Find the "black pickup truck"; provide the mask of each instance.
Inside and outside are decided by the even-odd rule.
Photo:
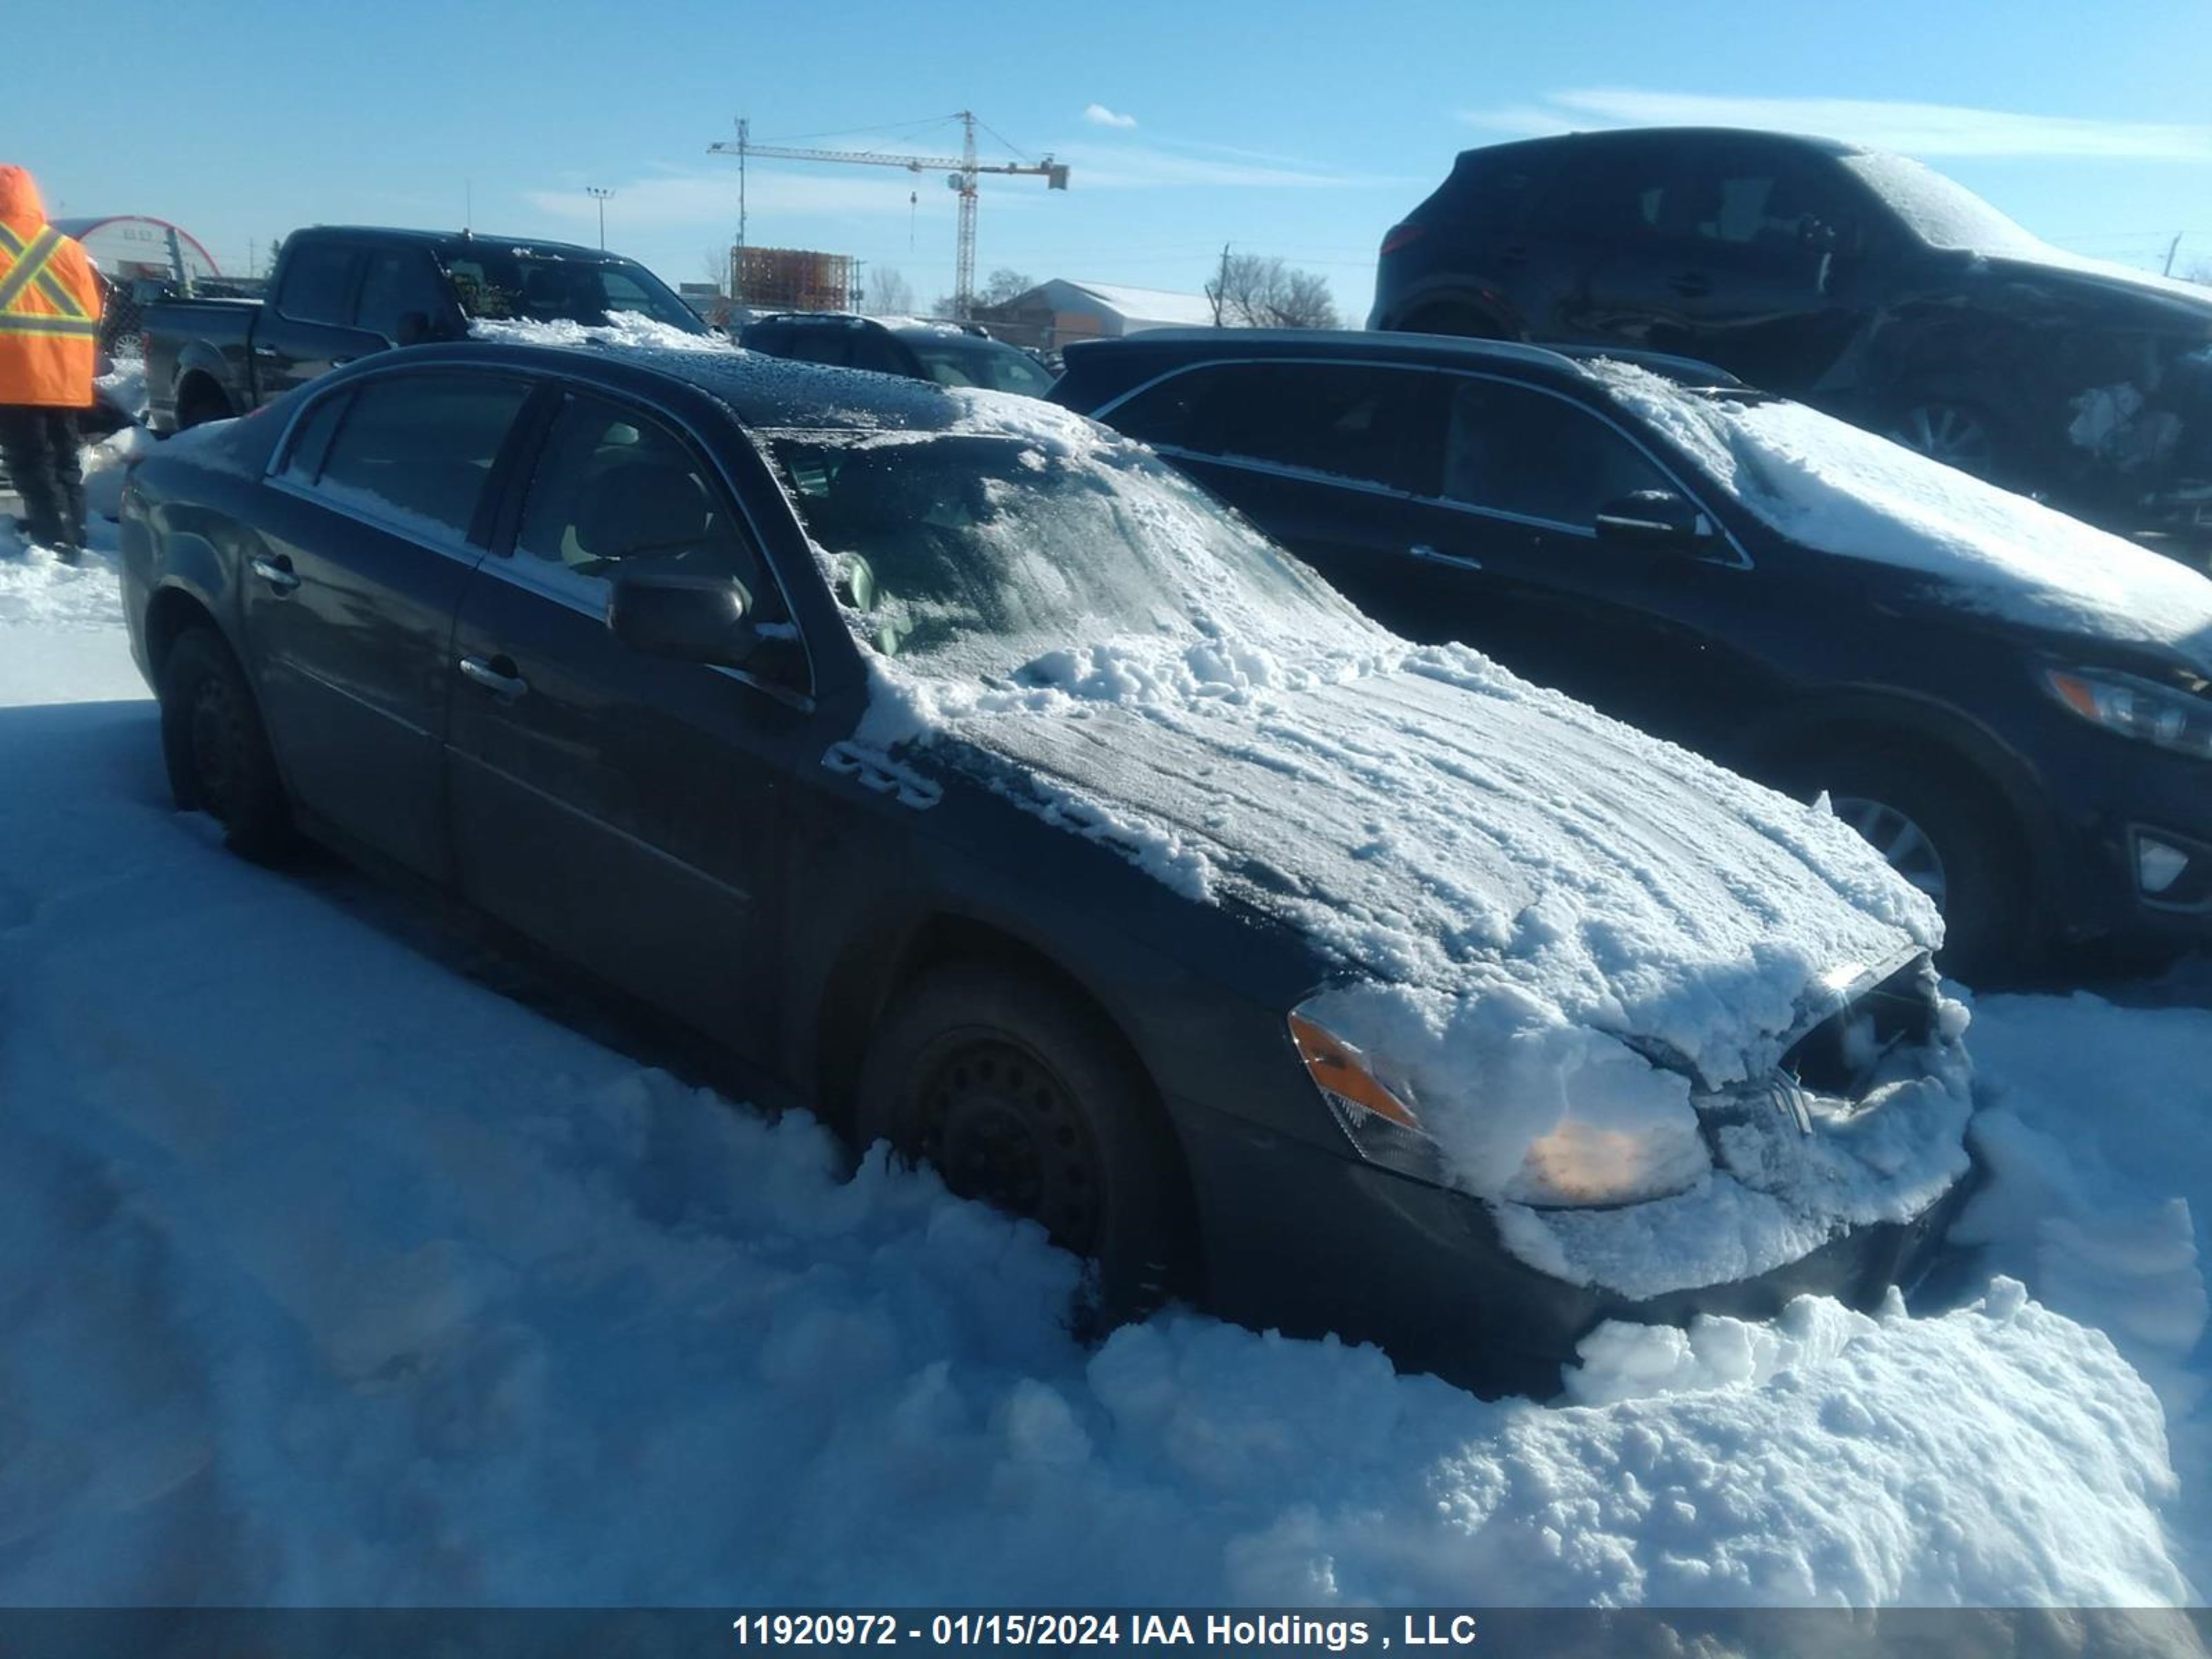
[[[473,319],[522,319],[604,324],[615,313],[634,313],[690,334],[709,331],[691,310],[653,274],[635,261],[579,246],[454,232],[320,226],[301,229],[284,240],[265,299],[187,299],[157,301],[148,308],[143,324],[149,422],[161,433],[243,414],[340,364],[392,347],[465,337]]]

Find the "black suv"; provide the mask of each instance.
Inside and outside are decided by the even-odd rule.
[[[1464,151],[1449,178],[1382,240],[1370,328],[1616,346],[1686,354],[2115,529],[2179,532],[2197,552],[2212,526],[2212,292],[2052,248],[1957,184],[1911,160],[1831,141],[1744,131],[1650,129],[1538,139]]]
[[[1947,912],[1949,967],[1970,979],[2007,968],[2049,938],[2111,937],[2143,944],[2212,939],[2212,579],[1693,362],[1418,336],[1178,331],[1072,346],[1054,398],[1149,442],[1318,568],[1367,612],[1409,638],[1470,642],[1521,672],[1810,799],[1818,790]]]
[[[874,319],[844,313],[789,313],[760,318],[743,328],[740,343],[746,349],[825,365],[895,374],[951,387],[973,387],[1044,397],[1054,376],[1026,351],[990,337],[980,325],[914,319]]]

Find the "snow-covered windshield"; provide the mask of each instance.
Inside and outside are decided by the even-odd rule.
[[[1053,386],[1053,375],[1028,354],[1000,342],[948,331],[908,335],[903,340],[919,360],[927,376],[936,384],[953,387],[972,387],[1043,397]]]
[[[2212,582],[2182,564],[1799,404],[1741,391],[1682,388],[1632,365],[1600,360],[1587,368],[1622,406],[1664,436],[1755,516],[1802,546],[1923,573],[1951,604],[2022,623],[2126,641],[2163,643],[2212,665]]]
[[[1372,628],[1316,575],[1137,446],[1102,436],[1073,441],[1043,434],[785,431],[763,434],[810,538],[823,552],[857,636],[909,669],[946,678],[1004,679],[1043,656],[1118,640],[1181,650],[1196,641],[1236,637],[1296,655],[1305,644],[1336,644]]]
[[[2018,258],[2046,258],[2053,251],[2050,246],[1983,199],[1943,175],[1915,161],[1893,154],[1874,152],[1845,155],[1840,158],[1844,167],[1868,185],[1921,240],[1934,247]]]

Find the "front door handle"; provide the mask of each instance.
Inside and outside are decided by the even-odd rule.
[[[514,672],[514,665],[503,655],[488,661],[472,657],[461,658],[458,665],[464,677],[491,691],[503,701],[511,702],[525,695],[528,689],[526,682]]]
[[[274,558],[259,555],[252,559],[250,567],[253,574],[265,582],[278,595],[289,595],[301,586],[301,580],[295,571],[289,556],[279,556]]]

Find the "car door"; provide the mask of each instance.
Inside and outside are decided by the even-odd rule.
[[[300,246],[285,260],[283,281],[257,319],[253,332],[254,380],[261,399],[265,402],[324,374],[333,368],[384,348],[386,341],[355,325],[355,301],[362,275],[365,249],[356,244],[319,237]]]
[[[273,460],[260,540],[241,576],[243,645],[262,693],[269,734],[294,796],[307,810],[368,848],[435,880],[449,874],[440,753],[445,720],[453,617],[470,571],[484,555],[495,478],[530,388],[520,379],[443,368],[374,374],[336,386],[304,406]]]
[[[823,747],[804,683],[643,654],[621,642],[605,624],[612,579],[625,568],[731,574],[746,586],[757,618],[788,625],[788,610],[726,480],[690,434],[661,414],[580,389],[560,396],[499,552],[478,568],[462,601],[449,662],[454,677],[447,762],[459,884],[471,902],[556,951],[746,1054],[766,1055],[776,1015],[772,961],[789,778],[818,760]]]
[[[1714,135],[1684,144],[1659,234],[1669,251],[1656,297],[1654,344],[1717,363],[1753,385],[1787,395],[1802,395],[1839,356],[1864,311],[1861,259],[1865,216],[1820,156],[1802,146],[1744,135]]]

